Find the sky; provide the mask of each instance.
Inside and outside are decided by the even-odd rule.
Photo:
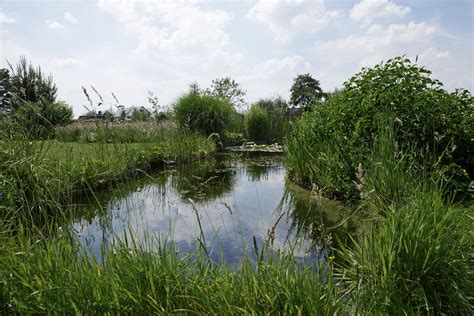
[[[23,54],[35,66],[40,65],[44,73],[51,73],[58,88],[58,97],[72,106],[76,116],[86,112],[87,99],[80,88],[94,86],[104,98],[107,107],[113,102],[112,93],[126,106],[150,106],[147,101],[148,91],[152,91],[162,105],[169,105],[187,91],[190,83],[196,82],[203,88],[209,87],[214,78],[233,77],[247,93],[246,100],[250,104],[261,98],[283,97],[288,100],[291,83],[298,74],[309,73],[319,81],[324,91],[342,87],[343,83],[363,67],[370,67],[395,56],[406,55],[432,71],[432,77],[441,80],[448,91],[463,87],[473,92],[474,0],[313,0],[309,1],[287,0],[180,1],[108,0],[0,0],[0,67],[7,67],[7,60],[15,65]]]

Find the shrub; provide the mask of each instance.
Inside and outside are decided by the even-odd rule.
[[[209,135],[213,133],[222,133],[232,119],[235,114],[235,112],[231,104],[227,101],[221,98],[205,95],[199,95],[195,93],[190,93],[181,97],[176,103],[174,107],[174,116],[179,126],[205,135]]]
[[[286,134],[288,130],[289,125],[288,112],[288,106],[286,102],[281,98],[277,98],[273,99],[262,99],[253,104],[263,109],[268,114],[269,124],[269,130],[267,142],[275,143],[274,142],[282,143]]]
[[[245,121],[246,131],[249,139],[258,142],[266,142],[271,138],[270,131],[270,124],[269,117],[266,111],[260,107],[253,105],[250,110],[245,117]]]
[[[72,121],[72,108],[63,102],[57,103],[46,103],[41,106],[36,103],[31,102],[27,102],[15,111],[12,118],[27,132],[29,137],[35,139],[40,139],[51,138],[54,134],[54,127],[57,125],[63,125]]]
[[[474,111],[472,107],[473,99],[468,91],[460,90],[450,93],[444,90],[440,82],[429,77],[431,71],[413,64],[409,60],[398,57],[369,69],[364,69],[345,83],[342,91],[321,104],[314,106],[312,113],[305,113],[292,131],[288,144],[288,160],[290,172],[300,181],[315,183],[321,187],[329,188],[333,192],[350,196],[355,193],[353,185],[357,166],[365,161],[371,152],[372,146],[378,134],[380,118],[390,116],[398,127],[394,138],[399,146],[413,145],[413,155],[424,170],[436,170],[443,173],[446,179],[454,179],[458,185],[455,189],[466,191],[469,179],[474,177],[474,143],[470,138],[474,133]]]
[[[247,141],[242,133],[232,132],[227,131],[227,132],[224,133],[222,138],[224,145],[229,146],[239,146],[245,143]]]

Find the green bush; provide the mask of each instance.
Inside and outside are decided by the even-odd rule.
[[[467,90],[460,90],[450,93],[444,90],[440,82],[429,77],[430,71],[411,63],[410,60],[397,57],[375,67],[363,70],[345,83],[342,91],[321,104],[314,106],[312,113],[305,113],[295,126],[288,141],[288,167],[294,178],[302,182],[314,183],[334,193],[348,197],[353,196],[355,192],[353,183],[356,179],[356,169],[359,164],[363,164],[371,153],[372,146],[377,138],[381,118],[391,118],[397,127],[395,139],[398,146],[413,146],[413,155],[422,170],[440,172],[452,183],[457,183],[455,190],[466,192],[469,181],[474,177],[474,142],[470,139],[474,133],[474,120],[473,97]]]
[[[224,145],[229,146],[239,146],[245,143],[247,141],[242,133],[232,132],[228,132],[228,131],[224,133],[222,138]]]
[[[230,103],[222,98],[206,95],[201,95],[194,93],[190,93],[179,98],[174,107],[174,116],[179,126],[205,135],[209,135],[213,133],[222,133],[231,121],[235,113],[235,111]]]
[[[268,114],[269,124],[269,130],[267,142],[272,143],[276,142],[283,143],[284,139],[288,130],[289,125],[288,110],[288,106],[286,102],[281,98],[276,98],[272,99],[262,99],[253,104],[263,109]]]
[[[54,137],[54,127],[58,125],[63,125],[71,122],[73,113],[72,108],[63,102],[57,103],[45,103],[41,105],[31,102],[26,102],[13,113],[13,120],[19,124],[27,133],[30,138],[37,139],[42,139]]]
[[[245,117],[245,125],[248,138],[253,141],[263,143],[267,142],[271,138],[270,131],[270,121],[267,112],[260,107],[253,105],[250,110]]]

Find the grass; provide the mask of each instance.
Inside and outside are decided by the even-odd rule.
[[[163,140],[166,136],[166,132],[176,129],[174,123],[166,118],[158,122],[150,121],[115,122],[101,121],[77,121],[72,124],[64,126],[59,126],[55,128],[55,139],[66,142],[97,143],[149,143]]]
[[[282,255],[272,261],[262,261],[254,267],[245,259],[237,270],[230,270],[225,266],[210,262],[203,252],[180,258],[175,257],[173,248],[165,243],[157,243],[153,253],[144,250],[130,239],[128,245],[124,242],[115,244],[112,249],[105,251],[106,261],[99,262],[90,257],[79,255],[77,248],[67,238],[65,232],[55,239],[41,238],[30,239],[21,234],[6,248],[1,251],[0,282],[0,306],[5,312],[67,314],[127,313],[140,314],[158,313],[267,314],[271,313],[327,315],[336,313],[343,308],[337,288],[330,277],[322,278],[324,271],[309,267],[302,268],[290,257]]]
[[[445,192],[446,184],[416,164],[409,154],[410,147],[397,147],[392,124],[381,128],[367,157],[361,164],[352,166],[354,173],[351,191],[359,196],[357,212],[371,219],[371,224],[365,232],[353,237],[350,248],[341,246],[322,268],[302,264],[291,255],[265,256],[265,246],[257,245],[261,250],[255,265],[250,264],[252,258],[244,259],[237,270],[232,270],[225,264],[211,262],[202,248],[183,257],[177,257],[172,244],[151,238],[148,245],[137,244],[132,233],[103,252],[102,260],[89,257],[64,226],[68,218],[68,205],[75,193],[87,190],[92,193],[114,181],[120,181],[139,169],[166,160],[184,161],[205,156],[214,149],[214,144],[202,136],[174,131],[164,134],[150,143],[72,143],[52,141],[31,141],[21,138],[3,139],[0,154],[0,202],[0,310],[6,313],[94,314],[109,313],[204,313],[227,314],[312,314],[317,315],[340,314],[439,314],[468,315],[474,312],[472,290],[474,282],[474,268],[472,223],[474,209],[472,205],[454,205]],[[311,132],[305,125],[295,128],[294,141],[300,139],[300,146],[291,153],[292,168],[299,168],[312,176],[319,176],[328,186],[313,188],[320,193],[331,188],[331,176],[337,176],[339,156],[349,154],[337,149],[330,151],[331,140],[324,142],[329,147],[317,149],[328,154],[311,157],[319,162],[308,165],[310,158],[300,165],[298,154],[307,155],[311,144],[304,136]],[[339,189],[347,180],[336,183]],[[197,239],[197,245],[204,244]]]
[[[435,314],[468,315],[473,313],[473,299],[472,295],[474,258],[472,253],[473,237],[471,229],[474,209],[449,207],[443,201],[439,190],[427,188],[420,188],[412,193],[408,203],[391,205],[386,211],[386,217],[380,220],[364,233],[351,249],[342,249],[339,253],[347,263],[342,269],[349,290],[357,303],[358,310],[363,314],[384,314],[395,315],[408,313],[423,314]],[[470,220],[470,224],[465,223]]]
[[[18,224],[17,220],[28,219],[29,223],[49,222],[64,213],[64,209],[70,204],[75,196],[86,193],[92,194],[98,190],[112,187],[114,183],[139,175],[152,168],[163,166],[167,161],[180,162],[202,158],[214,152],[215,146],[212,141],[196,134],[182,132],[174,130],[161,133],[160,138],[151,143],[136,143],[132,144],[122,143],[111,144],[105,143],[96,143],[92,144],[73,142],[43,141],[31,141],[18,135],[9,139],[3,139],[0,151],[0,184],[1,188],[0,199],[1,204],[0,213],[0,220],[8,222],[14,226]]]

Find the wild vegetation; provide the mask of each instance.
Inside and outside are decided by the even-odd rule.
[[[285,101],[281,98],[277,98],[273,99],[262,99],[253,104],[248,113],[246,114],[245,119],[246,134],[249,140],[268,144],[277,143],[283,143],[286,135],[289,129],[288,107]]]
[[[313,183],[325,189],[327,193],[347,198],[353,197],[357,194],[356,185],[356,172],[359,165],[366,170],[365,163],[373,151],[373,145],[378,138],[381,121],[393,121],[395,125],[395,141],[399,149],[403,149],[413,158],[414,172],[435,172],[448,181],[453,190],[461,194],[466,194],[470,182],[474,176],[473,143],[471,137],[474,133],[474,122],[473,97],[467,90],[460,90],[450,93],[446,92],[439,81],[429,78],[430,71],[400,57],[369,69],[364,69],[346,82],[341,92],[323,103],[314,105],[311,111],[304,114],[288,138],[288,167],[294,180],[303,183]]]
[[[290,120],[286,101],[279,99],[257,101],[244,116],[237,112],[246,93],[230,78],[216,79],[210,89],[201,90],[196,84],[174,104],[172,119],[133,121],[127,118],[74,123],[64,126],[71,118],[65,104],[56,102],[56,89],[51,79],[21,59],[18,70],[2,70],[2,104],[0,138],[0,313],[94,314],[99,313],[178,313],[261,314],[274,313],[309,314],[440,314],[467,315],[473,313],[473,266],[472,201],[474,113],[472,96],[466,89],[448,93],[439,81],[430,78],[430,71],[399,57],[355,74],[338,93],[325,94],[310,75],[298,76],[292,88],[292,103],[306,109],[301,117]],[[177,255],[172,241],[150,238],[147,245],[136,241],[133,231],[103,250],[100,258],[90,256],[77,240],[69,224],[76,196],[86,194],[93,197],[98,192],[165,164],[203,158],[214,152],[219,139],[230,141],[284,142],[287,146],[286,165],[291,179],[312,189],[316,196],[326,195],[344,199],[362,217],[367,219],[366,230],[333,248],[326,235],[321,244],[327,252],[324,265],[303,264],[290,254],[273,252],[269,240],[259,244],[254,238],[254,253],[245,258],[235,270],[223,263],[212,261],[202,236],[195,239],[199,249],[182,257]],[[207,184],[226,192],[227,186],[213,178],[204,162],[199,176],[178,184],[185,193],[209,176]],[[201,222],[196,209],[196,221]]]

